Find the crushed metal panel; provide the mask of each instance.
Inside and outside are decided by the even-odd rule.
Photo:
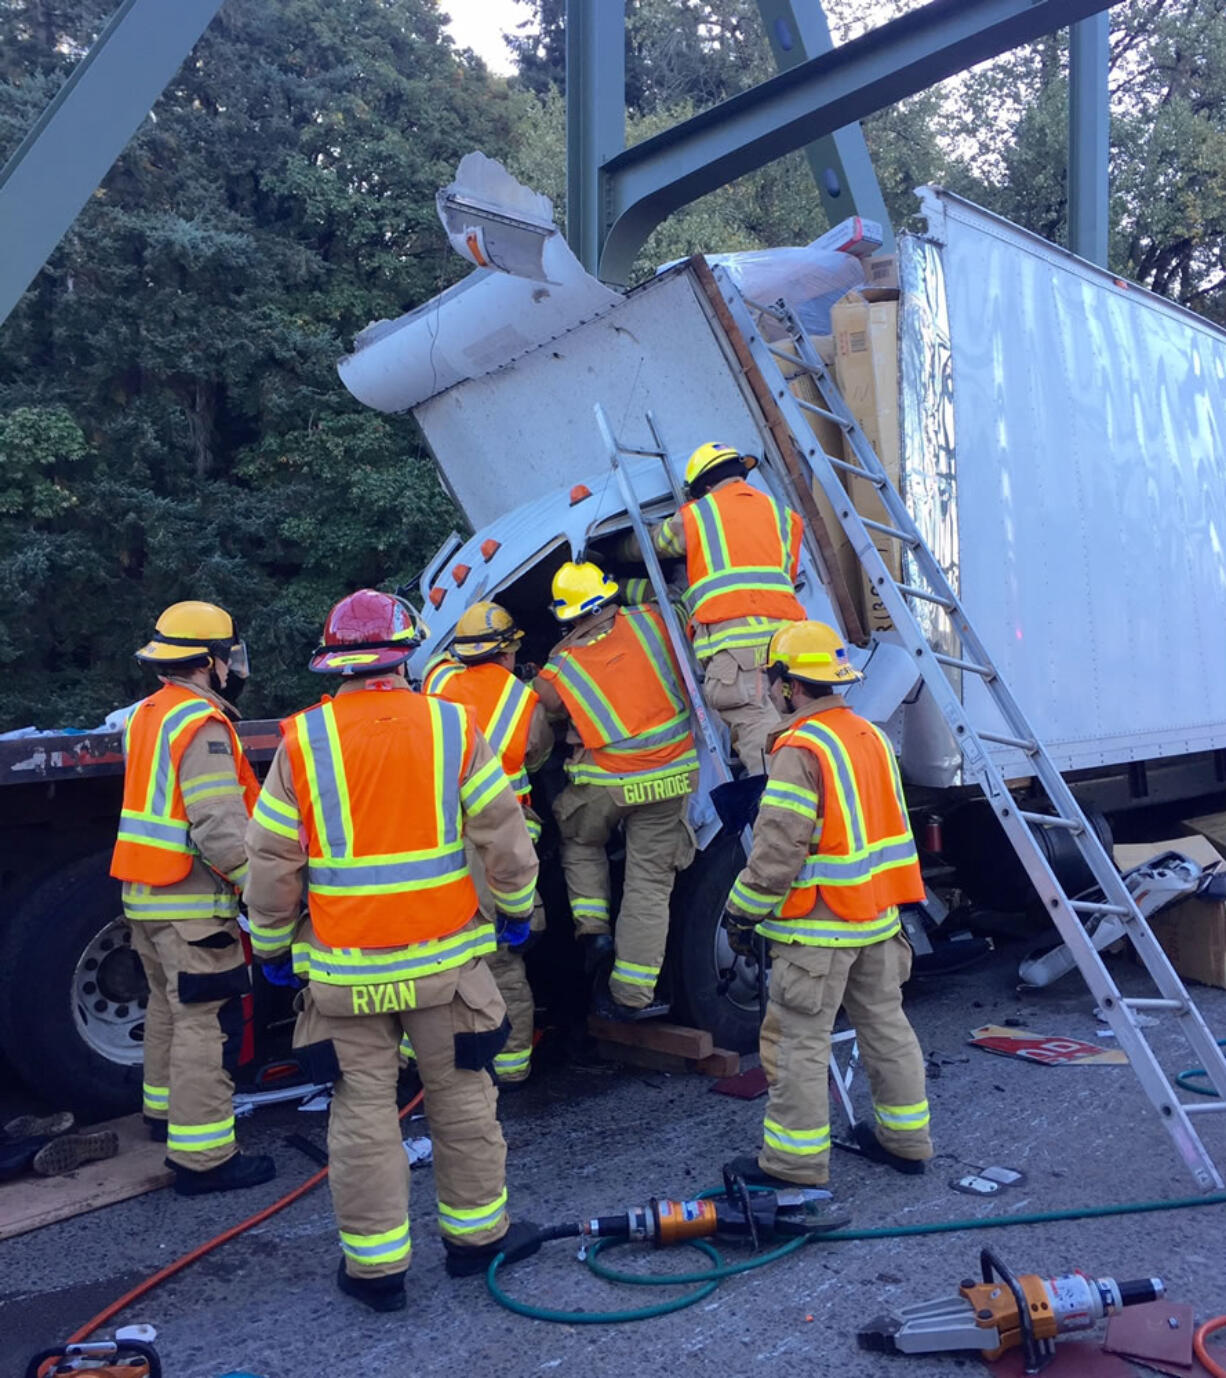
[[[757,419],[721,349],[688,272],[681,268],[645,284],[594,320],[517,359],[514,366],[457,385],[417,406],[414,414],[451,489],[475,529],[519,505],[576,481],[576,475],[604,469],[604,448],[594,420],[592,405],[599,400],[626,444],[654,448],[644,413],[651,411],[680,465],[695,446],[713,438],[758,455],[763,445]]]
[[[952,348],[952,398],[956,426],[957,526],[962,598],[1008,681],[1062,770],[1206,750],[1226,745],[1226,676],[1222,672],[1222,633],[1226,616],[1226,334],[1185,309],[1132,285],[948,193],[927,187],[920,192],[931,238],[941,244]],[[1000,727],[981,684],[964,686],[979,727]]]

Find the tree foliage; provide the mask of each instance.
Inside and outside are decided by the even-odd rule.
[[[1226,321],[1226,0],[1128,0],[1111,8],[1111,267],[1220,321]],[[915,210],[911,189],[928,180],[941,182],[1045,237],[1065,243],[1068,223],[1068,41],[1063,29],[868,118],[863,125],[892,221],[903,226]],[[627,0],[627,141],[656,132],[771,74],[771,63],[756,4],[738,0]],[[826,227],[803,160],[795,153],[674,215],[656,231],[636,266],[640,274],[662,259],[694,250],[761,247],[807,239]],[[510,44],[517,56],[521,83],[542,98],[533,135],[542,132],[541,144],[556,142],[562,106],[542,93],[563,83],[565,0],[519,0],[526,15]],[[845,41],[918,6],[922,0],[826,0],[825,7],[836,41]]]
[[[433,0],[229,0],[0,334],[0,660],[7,670],[4,725],[89,723],[148,688],[131,655],[163,605],[188,596],[215,600],[233,610],[255,653],[252,709],[274,713],[300,706],[316,688],[301,671],[330,602],[351,588],[407,578],[456,519],[410,421],[362,409],[340,385],[334,364],[368,320],[399,315],[464,271],[435,219],[434,194],[469,148],[505,153],[512,113],[506,86],[452,49]],[[88,0],[9,0],[0,6],[0,155],[12,148],[113,7]]]
[[[329,602],[353,587],[404,580],[457,519],[410,420],[361,409],[341,387],[333,365],[367,321],[407,311],[465,271],[438,228],[433,196],[471,147],[501,158],[565,212],[564,0],[521,0],[522,22],[511,38],[519,75],[503,82],[447,40],[438,0],[229,0],[0,333],[0,650],[8,691],[0,725],[92,723],[148,685],[130,658],[162,606],[182,597],[208,597],[232,607],[257,656],[251,708],[272,714],[299,706],[317,687],[300,671]],[[1226,323],[1226,0],[1122,0],[1112,8],[1112,268]],[[1058,32],[865,120],[864,130],[894,224],[911,218],[913,186],[934,179],[1059,242],[1067,231],[1067,35]],[[642,139],[771,75],[773,65],[755,0],[627,0],[627,140]],[[661,224],[638,259],[636,277],[688,252],[754,248],[807,241],[827,226],[806,162],[798,152],[702,199]],[[114,0],[0,0],[0,157],[13,149],[110,15]],[[919,0],[826,0],[836,42],[919,4]]]

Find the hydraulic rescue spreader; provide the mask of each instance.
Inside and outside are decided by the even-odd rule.
[[[997,1359],[1008,1349],[1022,1346],[1026,1374],[1036,1374],[1053,1358],[1055,1336],[1095,1327],[1099,1321],[1126,1306],[1160,1299],[1165,1293],[1164,1283],[1156,1278],[1119,1282],[1109,1278],[1091,1278],[1079,1272],[1049,1278],[1036,1275],[1015,1276],[989,1248],[981,1251],[982,1281],[964,1280],[957,1296],[917,1303],[876,1318],[857,1335],[860,1348],[874,1352],[913,1354],[957,1350],[979,1350],[987,1361]]]

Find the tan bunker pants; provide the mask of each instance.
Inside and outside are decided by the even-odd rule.
[[[173,921],[131,921],[132,945],[141,960],[150,989],[144,1032],[143,1111],[148,1118],[167,1122],[167,1156],[175,1166],[200,1171],[220,1166],[236,1153],[231,1070],[236,1064],[242,1036],[242,996],[251,988],[236,921],[225,918]]]
[[[621,903],[614,930],[616,958],[609,985],[616,1002],[631,1008],[643,1008],[651,1001],[664,958],[668,935],[670,898],[676,874],[691,863],[696,847],[686,818],[687,796],[631,806],[619,802],[621,789],[602,786],[570,784],[553,806],[561,834],[561,856],[573,915],[579,935],[609,932],[611,891],[606,843],[619,824],[624,824],[626,845],[625,873]]]
[[[761,1031],[760,1052],[769,1087],[759,1165],[772,1175],[806,1186],[828,1182],[830,1139],[827,1078],[831,1031],[841,1005],[856,1032],[872,1093],[878,1142],[904,1159],[927,1159],[933,1157],[922,1051],[903,1010],[900,988],[910,973],[911,951],[904,937],[900,935],[863,947],[817,947],[775,943],[771,945],[770,999]]]
[[[511,1027],[505,1046],[494,1058],[494,1070],[501,1083],[525,1082],[529,1077],[535,1027],[535,1004],[522,953],[500,944],[496,952],[486,959],[505,1003]],[[465,855],[477,894],[480,913],[490,924],[496,921],[496,904],[486,882],[484,867],[476,849],[466,844]],[[543,932],[546,926],[546,914],[538,893],[535,898],[530,930],[534,933]]]
[[[732,748],[749,775],[760,775],[766,772],[766,748],[768,736],[779,727],[782,719],[770,700],[765,669],[755,664],[758,652],[753,649],[719,651],[704,664],[703,696],[710,709],[718,714],[729,729]]]
[[[355,1277],[373,1277],[404,1272],[410,1261],[409,1170],[396,1104],[400,1040],[407,1033],[422,1081],[432,1141],[439,1228],[444,1239],[460,1245],[482,1245],[502,1237],[509,1225],[505,1176],[505,1144],[497,1118],[497,1093],[488,1071],[470,1064],[489,1061],[500,1040],[506,1008],[485,962],[477,958],[458,968],[393,987],[394,994],[361,1003],[387,1005],[386,1013],[354,1015],[354,989],[313,982],[301,998],[302,1007],[294,1035],[295,1048],[331,1041],[341,1072],[334,1086],[328,1133],[331,1193],[348,1274]],[[412,1006],[402,997],[405,987],[412,991]]]

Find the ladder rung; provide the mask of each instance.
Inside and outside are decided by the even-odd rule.
[[[917,536],[901,531],[891,526],[861,517],[862,524],[867,528],[881,533],[892,539],[903,543],[912,548],[916,548],[920,542]]]
[[[837,425],[845,431],[850,431],[854,423],[841,418],[829,410],[800,398],[794,398],[799,406],[805,410],[813,413]]]
[[[845,471],[862,478],[880,488],[885,486],[886,480],[873,474],[867,470],[855,464],[826,455],[827,461],[834,467]]]
[[[934,658],[940,663],[947,666],[980,675],[987,681],[996,678],[996,669],[951,656],[934,652]]]
[[[921,599],[938,605],[949,611],[953,611],[955,606],[953,601],[943,596],[926,591],[907,584],[895,582],[895,587],[903,594]]]
[[[1186,1103],[1181,1106],[1184,1112],[1190,1114],[1206,1113],[1226,1110],[1226,1101],[1218,1100],[1212,1102]]]
[[[1125,907],[1101,902],[1070,901],[1070,906],[1076,913],[1113,915],[1124,917],[1130,915],[1131,911]]]
[[[1035,741],[980,730],[977,735],[983,740],[1015,748],[1030,754],[1036,752],[1038,747]]]
[[[1187,1009],[1187,1002],[1178,999],[1160,998],[1121,998],[1120,1004],[1131,1010],[1139,1011],[1152,1010],[1160,1011],[1164,1010],[1177,1011],[1183,1011]]]
[[[803,370],[812,375],[818,375],[819,369],[808,363],[800,356],[798,351],[789,351],[778,346],[767,344],[766,348],[768,353],[781,361],[799,366]]]
[[[760,313],[768,315],[777,320],[785,319],[785,314],[778,306],[768,305],[743,295],[742,299],[748,307]]]
[[[1079,820],[1068,819],[1061,816],[1019,811],[1019,816],[1026,821],[1038,826],[1058,828],[1074,833],[1083,832],[1083,825]]]

